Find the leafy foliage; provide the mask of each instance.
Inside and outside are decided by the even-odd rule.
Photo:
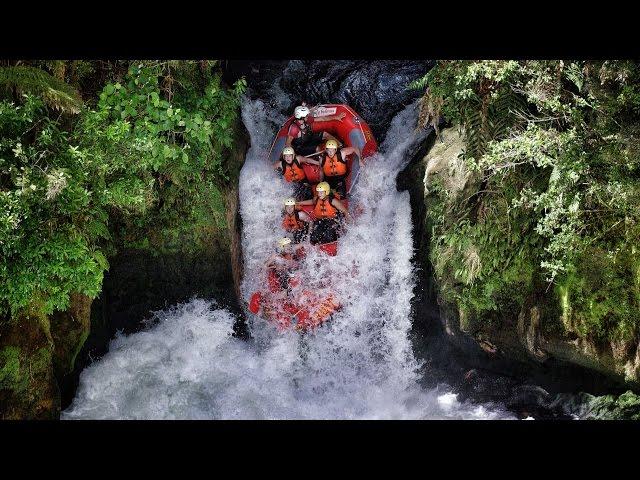
[[[421,120],[424,126],[428,124],[435,126],[442,115],[461,126],[465,132],[466,149],[465,156],[472,158],[480,158],[489,142],[503,137],[507,131],[517,120],[523,105],[521,98],[514,90],[510,80],[517,74],[517,62],[488,61],[484,62],[452,62],[441,62],[424,77],[412,83],[412,88],[422,88],[428,86],[421,103]]]
[[[38,96],[44,100],[48,106],[66,113],[71,113],[75,114],[79,113],[83,105],[80,95],[76,90],[62,80],[59,79],[38,68],[29,66],[15,66],[11,67],[0,67],[0,89],[5,89],[5,91],[14,91],[19,95],[27,93]]]
[[[41,299],[45,313],[68,308],[70,293],[77,292],[93,297],[99,293],[108,257],[120,248],[131,246],[156,249],[179,248],[205,241],[211,229],[224,227],[222,192],[230,177],[226,157],[232,143],[239,102],[245,86],[242,80],[232,88],[222,86],[219,73],[197,66],[197,79],[193,75],[193,62],[137,62],[131,64],[122,80],[108,82],[101,91],[95,108],[83,108],[71,123],[53,113],[57,108],[45,94],[23,94],[17,103],[13,97],[0,101],[0,313],[13,315],[37,299]]]
[[[439,195],[446,206],[441,219],[433,219],[435,243],[432,258],[441,281],[451,277],[452,296],[477,313],[504,307],[494,292],[498,290],[511,291],[521,298],[520,292],[544,294],[553,282],[555,295],[567,317],[564,326],[580,335],[600,338],[632,338],[638,334],[640,307],[637,272],[640,237],[640,158],[638,154],[640,98],[640,66],[633,62],[493,61],[443,61],[422,80],[428,87],[425,99],[441,98],[441,114],[461,126],[465,133],[467,166],[481,176],[476,192],[467,203],[452,202],[442,190]],[[518,248],[519,241],[526,246],[515,259],[524,275],[510,274],[509,249]],[[473,276],[465,258],[471,241],[478,257]],[[470,288],[482,279],[484,292]],[[503,230],[496,241],[489,233]],[[494,270],[483,268],[488,264],[497,266]]]

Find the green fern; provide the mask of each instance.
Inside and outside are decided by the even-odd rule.
[[[422,77],[411,82],[408,86],[409,89],[416,90],[422,90],[426,88],[428,84],[430,78],[428,74],[427,74]]]
[[[483,115],[482,109],[478,102],[466,104],[461,111],[462,122],[464,126],[466,150],[467,155],[476,159],[481,157],[485,149],[487,142],[487,123],[486,119]]]
[[[576,86],[579,92],[583,92],[582,91],[584,84],[585,77],[580,64],[571,62],[567,67],[566,72],[567,78]]]
[[[24,66],[13,66],[11,67],[0,67],[0,88],[11,93],[15,92],[19,94],[29,93],[40,96],[47,104],[51,108],[67,113],[78,114],[83,106],[83,102],[78,92],[72,87],[63,81],[36,67]]]
[[[460,113],[465,132],[466,152],[469,157],[480,158],[484,153],[489,142],[504,138],[510,130],[519,123],[519,119],[524,117],[527,108],[526,101],[509,87],[501,92],[496,99],[489,103],[483,108],[482,100],[469,100],[460,107]]]
[[[509,87],[499,95],[495,102],[489,107],[489,116],[492,120],[491,137],[492,140],[498,140],[504,138],[509,129],[513,127],[518,122],[518,118],[523,118],[526,111],[526,101]]]

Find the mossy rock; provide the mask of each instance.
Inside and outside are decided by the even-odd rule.
[[[638,258],[637,254],[631,253],[631,249],[619,252],[615,257],[608,256],[606,251],[593,247],[588,249],[581,255],[576,267],[567,273],[556,286],[555,292],[562,309],[562,320],[567,331],[590,340],[599,345],[607,345],[611,341],[628,341],[632,344],[637,345],[640,314],[639,287],[635,281]]]
[[[609,395],[593,398],[590,403],[588,412],[585,417],[589,419],[624,420],[640,420],[640,396],[635,394],[630,390],[618,396]]]
[[[54,355],[53,359],[56,376],[60,378],[73,370],[75,360],[84,343],[90,332],[90,316],[92,299],[85,295],[75,293],[71,295],[69,310],[62,312],[55,312],[51,315],[50,324],[50,329],[54,345]]]
[[[0,326],[0,419],[58,419],[60,409],[59,394],[53,371],[53,346],[49,329],[49,321],[35,302],[31,307],[20,313],[14,319],[1,321]]]
[[[6,346],[0,350],[0,390],[12,390],[16,392],[25,392],[28,387],[27,377],[21,374],[21,351],[19,347],[15,346]]]

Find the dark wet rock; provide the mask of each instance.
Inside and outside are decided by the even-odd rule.
[[[584,392],[577,393],[563,393],[557,394],[549,404],[548,407],[560,411],[573,418],[584,418],[589,410],[589,405],[592,400],[596,398],[594,396]]]
[[[464,380],[468,382],[473,381],[477,376],[477,371],[476,369],[472,369],[468,371],[467,371],[464,376]]]
[[[494,372],[476,368],[472,368],[465,373],[459,387],[462,394],[471,398],[480,399],[486,401],[500,401],[509,396],[513,389],[517,384],[517,380],[511,377],[497,374]]]
[[[90,323],[92,299],[85,295],[77,293],[71,295],[69,308],[65,311],[56,311],[50,317],[50,332],[55,345],[53,359],[54,370],[57,378],[60,382],[73,370],[76,358],[90,332]]]
[[[288,66],[289,60],[265,60],[257,61],[237,60],[223,61],[223,81],[230,85],[243,76],[247,82],[247,94],[252,98],[260,98],[267,101],[272,94],[273,87],[278,84],[283,71]]]
[[[533,405],[546,407],[551,403],[552,397],[544,388],[536,385],[521,385],[513,389],[509,403],[516,405]]]
[[[391,121],[395,115],[421,95],[421,91],[407,88],[411,82],[424,76],[434,64],[434,61],[377,60],[373,61],[359,60],[311,60],[305,61],[293,60],[288,62],[284,61],[262,61],[258,62],[230,61],[225,64],[225,78],[228,84],[243,76],[247,79],[249,96],[270,101],[285,114],[290,114],[295,106],[304,101],[311,105],[322,103],[345,103],[355,109],[369,124],[377,140],[381,142]],[[274,92],[280,88],[287,98],[274,99]]]
[[[294,103],[305,101],[310,104],[327,103],[345,103],[355,109],[368,123],[379,142],[383,140],[389,125],[395,115],[421,95],[421,91],[407,88],[411,82],[424,76],[433,65],[434,61],[414,61],[386,60],[364,61],[355,60],[341,61],[313,60],[315,61],[291,61],[285,70],[281,82],[282,89],[290,94]]]

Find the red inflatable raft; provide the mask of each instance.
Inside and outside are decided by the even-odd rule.
[[[366,159],[375,153],[378,147],[368,124],[352,109],[346,105],[340,104],[329,104],[316,106],[311,112],[314,119],[311,125],[314,132],[325,131],[337,138],[346,146],[355,147],[361,151],[363,163],[366,163]],[[289,129],[295,119],[292,115],[283,125],[277,134],[270,151],[269,160],[271,164],[278,160],[285,146]],[[348,157],[348,162],[350,173],[347,179],[347,191],[351,190],[356,183],[359,169],[359,162],[353,162],[357,155],[353,154]],[[319,166],[304,164],[303,167],[310,182],[315,184],[319,182]],[[315,121],[315,119],[339,115],[344,112],[343,120],[321,121]],[[325,149],[323,144],[320,149]]]
[[[261,315],[274,323],[282,330],[294,327],[299,330],[305,330],[317,327],[329,318],[341,306],[332,294],[320,296],[313,292],[304,289],[294,303],[286,295],[286,289],[282,288],[280,280],[276,278],[274,271],[269,271],[265,290],[253,294],[248,308],[252,313]],[[314,132],[325,131],[337,138],[343,145],[357,148],[362,154],[362,163],[366,164],[366,159],[375,153],[378,147],[368,124],[349,106],[341,104],[324,104],[311,109],[314,121],[310,123]],[[269,161],[272,165],[278,160],[285,146],[289,129],[295,119],[292,115],[282,126],[278,132],[270,150]],[[346,181],[346,187],[348,194],[352,192],[357,182],[360,166],[358,156],[354,153],[347,157],[349,172]],[[320,180],[320,166],[304,164],[305,174],[314,187]],[[317,246],[323,251],[332,256],[337,254],[337,241]],[[324,117],[335,116],[344,113],[342,120],[316,121]],[[289,281],[289,285],[296,286],[303,280],[294,276]],[[314,218],[312,206],[302,206],[301,209]],[[342,203],[351,211],[348,199],[341,199]]]

